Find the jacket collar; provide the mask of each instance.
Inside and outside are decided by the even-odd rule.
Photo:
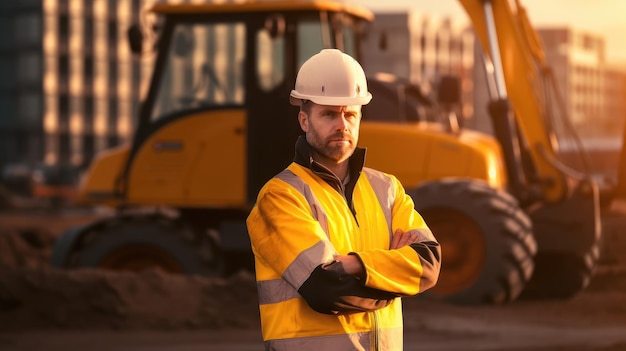
[[[305,136],[300,135],[296,143],[294,162],[309,169],[326,181],[330,185],[338,191],[344,194],[347,199],[351,199],[352,192],[357,181],[364,166],[366,153],[366,149],[358,146],[350,157],[348,168],[349,182],[344,186],[342,181],[327,168],[319,163],[313,160],[311,148],[307,142]]]

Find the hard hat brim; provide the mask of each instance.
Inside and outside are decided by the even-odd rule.
[[[371,101],[372,97],[371,93],[368,92],[366,96],[342,97],[314,96],[302,94],[297,93],[295,90],[292,90],[290,96],[290,103],[295,106],[300,106],[303,100],[309,100],[319,105],[334,106],[348,106],[367,105]]]

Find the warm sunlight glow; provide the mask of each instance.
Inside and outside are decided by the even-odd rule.
[[[83,130],[83,122],[81,114],[77,113],[73,113],[70,117],[70,130],[72,134],[81,134]]]
[[[44,0],[42,5],[45,12],[51,12],[56,11],[57,7],[57,0]]]
[[[93,5],[93,7],[94,17],[99,18],[105,18],[107,14],[106,4],[106,0],[94,0]]]
[[[44,128],[45,132],[48,133],[54,133],[56,132],[58,127],[57,120],[58,117],[56,112],[51,110],[49,110],[45,112],[43,120]]]
[[[55,92],[58,91],[58,77],[55,72],[51,70],[47,70],[44,75],[43,82],[44,91],[47,93],[51,92]]]

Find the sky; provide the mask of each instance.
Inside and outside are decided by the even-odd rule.
[[[626,0],[520,0],[521,4],[526,8],[531,23],[536,27],[552,27],[565,25],[575,29],[585,30],[604,37],[607,48],[607,59],[608,63],[626,64]],[[455,0],[352,0],[348,2],[364,6],[375,12],[379,12],[403,10],[414,10],[441,15],[448,15],[463,18],[467,18],[463,9],[459,2]]]

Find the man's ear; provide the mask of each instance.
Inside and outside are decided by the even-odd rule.
[[[298,118],[300,125],[301,128],[305,133],[308,132],[308,124],[309,122],[307,113],[303,111],[300,111],[298,115]]]

